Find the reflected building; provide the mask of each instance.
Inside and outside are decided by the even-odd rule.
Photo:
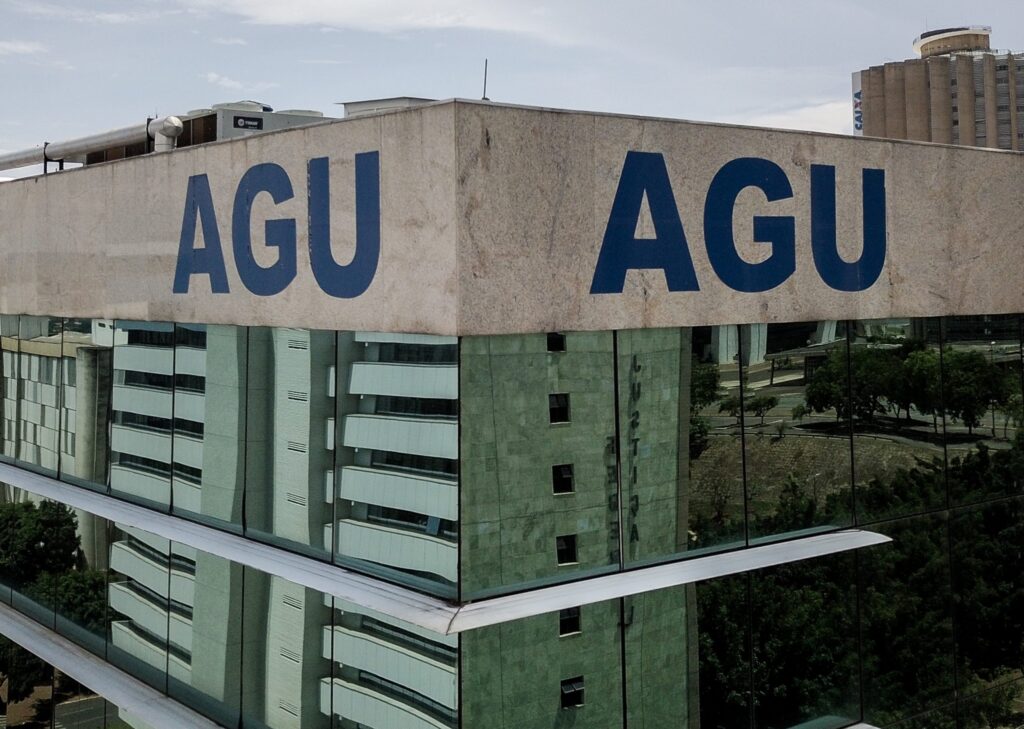
[[[341,408],[341,448],[336,491],[331,468],[325,471],[327,494],[337,493],[335,553],[340,564],[359,562],[388,577],[453,596],[458,582],[459,377],[458,340],[453,337],[358,332],[338,337],[338,388],[344,396]]]

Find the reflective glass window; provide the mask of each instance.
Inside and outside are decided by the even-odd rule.
[[[846,324],[835,320],[815,322],[743,325],[744,389],[743,395],[744,447],[749,533],[751,540],[821,528],[852,524],[851,422]]]
[[[106,656],[106,622],[110,596],[108,590],[108,573],[111,544],[111,524],[106,520],[82,510],[69,511],[61,516],[63,522],[71,521],[74,535],[63,523],[60,530],[54,530],[60,539],[66,540],[73,556],[48,576],[53,581],[53,600],[56,611],[55,625],[57,632],[99,656]]]
[[[168,695],[225,726],[237,726],[240,714],[241,692],[243,608],[243,566],[179,543],[172,543],[171,552],[174,558],[169,589],[168,635],[169,652]]]
[[[100,729],[104,727],[105,715],[105,701],[88,688],[57,669],[54,669],[53,694],[53,727],[64,729]]]
[[[840,554],[807,560],[751,573],[750,589],[753,653],[754,726],[775,729],[809,724],[824,729],[843,727],[856,722],[860,716],[860,657],[858,649],[857,603],[855,562],[853,554]]]
[[[854,470],[857,521],[863,523],[944,508],[946,504],[944,413],[942,399],[940,319],[890,319],[851,322],[850,361],[851,412],[854,428]]]
[[[111,441],[111,399],[112,395],[114,326],[110,319],[64,319],[60,449],[60,479],[104,491],[108,485]],[[119,413],[119,422],[143,425],[155,416],[129,411]]]
[[[171,502],[171,482],[174,466],[171,424],[174,419],[174,325],[169,323],[116,321],[114,330],[110,482],[111,492],[119,496],[142,502],[161,510],[169,510]]]
[[[9,640],[0,634],[0,724],[6,726],[8,721],[7,710],[8,699],[10,684],[9,669],[9,665],[11,653],[11,644]]]
[[[950,523],[951,537],[950,541],[957,648],[958,687],[961,695],[976,694],[993,685],[1017,678],[1024,663],[1024,528],[1024,499],[1016,497],[953,512]]]
[[[3,598],[19,611],[52,629],[54,625],[55,602],[61,574],[72,569],[76,563],[78,542],[75,514],[69,507],[5,485],[1,488],[5,498],[0,501],[0,583],[3,587]]]
[[[752,683],[750,609],[751,600],[749,575],[737,575],[696,584],[696,626],[684,636],[688,652],[693,650],[692,641],[696,641],[698,670],[689,674],[699,689],[699,726],[705,729],[732,729],[751,725]]]
[[[546,334],[468,337],[461,338],[459,379],[461,479],[462,538],[461,593],[463,599],[519,589],[525,585],[571,580],[620,567],[620,531],[615,410],[614,337],[612,332],[566,332],[564,352],[549,352]],[[556,537],[577,534],[578,555],[574,567],[560,567],[554,555]],[[566,464],[573,464],[573,493],[553,493],[552,468]],[[553,395],[568,396],[558,406],[569,406],[568,422],[551,422]]]
[[[214,520],[223,528],[241,530],[246,450],[246,420],[248,341],[248,328],[222,325],[177,324],[175,331],[173,421],[158,424],[167,432],[173,432],[173,455],[172,482],[174,511],[204,520]]]
[[[334,504],[335,562],[434,594],[455,597],[458,568],[458,469],[459,397],[457,340],[453,337],[372,332],[338,332],[337,337],[336,407],[336,469],[324,472],[328,506]]]
[[[283,579],[246,568],[244,572],[245,603],[242,631],[242,675],[243,725],[281,729],[326,729],[331,726],[332,691],[331,632],[331,601],[322,594]],[[364,696],[354,690],[347,697],[359,702]]]
[[[670,510],[671,501],[660,500],[655,511],[676,514],[676,529],[654,531],[675,538],[675,552],[706,550],[740,546],[746,537],[744,496],[741,361],[744,356],[740,328],[734,325],[680,329],[680,400],[687,403],[679,416],[678,467],[676,507]],[[656,380],[650,384],[657,393],[659,384]],[[671,374],[663,386],[671,387]],[[622,435],[628,438],[628,427]],[[648,417],[647,422],[659,422]]]
[[[1024,445],[1017,437],[1018,420],[1022,418],[1022,375],[1020,321],[1016,315],[947,317],[943,319],[943,408],[946,415],[946,439],[950,501],[955,505],[1021,492],[1024,487],[1020,474],[1024,473]]]
[[[17,460],[22,464],[50,475],[56,475],[59,467],[59,444],[61,428],[63,366],[62,319],[53,317],[24,315],[19,318],[18,411]]]
[[[697,597],[701,585],[689,585],[658,590],[624,598],[621,602],[622,629],[624,642],[626,707],[625,725],[647,727],[701,727],[699,672],[702,656],[716,661],[718,647],[710,636],[706,647],[699,643]],[[745,655],[741,654],[728,657],[716,665],[724,670],[730,661],[745,661]],[[741,685],[734,688],[742,693],[745,686]],[[709,632],[715,630],[708,619]],[[588,613],[588,632],[590,606],[585,606]],[[713,727],[720,724],[708,723]]]
[[[248,534],[323,558],[330,557],[333,532],[333,497],[330,491],[334,475],[335,425],[335,333],[300,329],[254,327],[249,329],[246,419],[245,478],[246,489],[245,506]],[[227,475],[231,464],[223,464]]]
[[[521,729],[528,727],[616,727],[623,724],[622,617],[620,600],[612,600],[585,606],[587,629],[570,639],[559,637],[560,612],[555,612],[470,631],[461,635],[461,669],[462,726],[495,729]],[[651,670],[679,646],[673,644],[650,656]],[[572,335],[569,335],[569,351],[572,352]],[[675,697],[658,697],[669,701]]]
[[[345,729],[351,721],[357,725],[407,726],[417,725],[458,728],[458,637],[440,635],[341,600],[334,600],[332,625],[324,629],[323,656],[331,661],[332,672],[324,678],[322,684],[331,688],[329,695],[322,691],[322,710],[331,714],[338,729]]]
[[[1024,679],[1019,679],[1001,683],[982,692],[962,699],[959,703],[958,724],[959,729],[989,729],[993,727],[1019,727],[1024,725]]]
[[[0,665],[6,664],[7,668],[7,728],[39,729],[50,726],[53,709],[54,670],[49,664],[11,641],[1,641],[0,646]]]
[[[0,435],[2,442],[2,454],[5,459],[14,460],[17,452],[19,425],[18,405],[20,349],[19,328],[19,317],[14,315],[1,315],[0,320],[0,370],[2,374],[2,431]]]
[[[107,611],[107,661],[161,691],[166,691],[169,674],[179,680],[186,680],[189,666],[189,645],[181,628],[183,616],[189,614],[190,606],[179,599],[172,603],[169,597],[174,586],[186,584],[195,579],[194,549],[176,547],[172,550],[168,540],[137,528],[114,524],[111,530],[109,568],[109,607]]]
[[[888,726],[954,700],[954,650],[947,515],[941,513],[876,525],[873,529],[892,538],[892,542],[868,548],[859,553],[864,712],[864,721],[875,726]]]
[[[622,524],[620,539],[626,563],[633,564],[661,559],[688,550],[693,532],[687,523],[699,497],[687,485],[693,460],[693,437],[708,439],[708,428],[695,433],[705,423],[687,410],[695,386],[717,387],[718,381],[695,384],[701,376],[712,379],[710,365],[693,363],[692,330],[675,328],[616,331],[619,452],[621,503],[616,502],[617,518]],[[717,392],[702,393],[701,397],[712,398]]]

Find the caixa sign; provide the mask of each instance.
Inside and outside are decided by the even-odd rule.
[[[380,176],[379,151],[355,154],[355,251],[350,263],[338,264],[331,250],[329,158],[322,157],[309,160],[307,166],[308,241],[310,266],[318,286],[328,295],[341,298],[354,298],[366,291],[375,276],[380,254]],[[292,199],[295,194],[291,180],[285,170],[277,164],[263,163],[249,168],[239,181],[234,198],[231,222],[231,249],[239,277],[245,289],[259,296],[272,296],[286,289],[297,275],[297,227],[294,218],[271,219],[265,222],[265,246],[277,248],[277,261],[264,267],[254,257],[251,233],[252,206],[258,195],[267,194],[275,205]],[[229,287],[218,225],[208,175],[192,175],[188,181],[173,291],[177,294],[187,293],[192,275],[208,275],[212,293],[227,294]],[[196,248],[197,226],[202,228],[203,248]]]
[[[700,288],[663,156],[657,153],[628,152],[624,164],[592,281],[591,294],[622,293],[627,272],[631,269],[662,269],[670,292],[696,291]],[[753,216],[753,241],[770,245],[770,256],[754,264],[739,255],[733,233],[734,208],[739,194],[748,187],[761,190],[769,203],[794,197],[789,179],[780,166],[766,159],[747,157],[730,160],[715,174],[705,197],[703,227],[706,254],[717,277],[730,288],[742,292],[764,292],[780,285],[793,275],[797,267],[795,238],[796,221],[793,216]],[[836,225],[836,179],[834,166],[815,164],[810,167],[810,232],[813,263],[823,282],[833,289],[851,292],[865,290],[877,281],[886,259],[886,205],[884,169],[862,169],[863,248],[859,259],[848,263],[838,253]],[[636,239],[635,234],[645,195],[656,235],[653,239]]]

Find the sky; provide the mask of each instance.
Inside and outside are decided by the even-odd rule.
[[[396,96],[480,98],[485,58],[489,59],[487,94],[491,101],[843,133],[851,133],[850,72],[872,65],[912,57],[911,41],[924,30],[959,25],[991,25],[993,47],[1024,51],[1024,3],[1001,0],[956,1],[925,0],[557,0],[0,0],[0,152],[18,150],[229,101],[254,98],[278,109],[313,109],[341,117],[337,102]]]

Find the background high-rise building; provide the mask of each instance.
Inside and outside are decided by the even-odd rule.
[[[986,26],[964,26],[927,31],[914,40],[913,49],[920,57],[872,67],[853,73],[854,133],[863,135],[1014,150],[1024,149],[1024,54],[990,47],[991,28]]]

